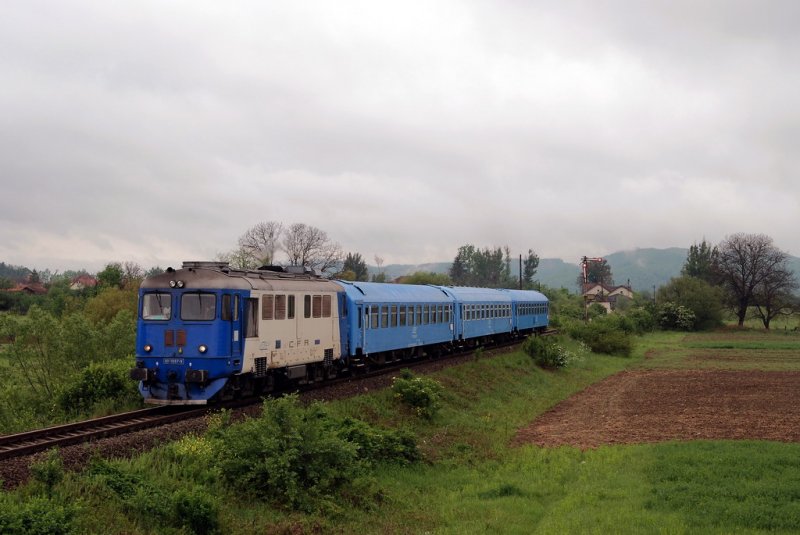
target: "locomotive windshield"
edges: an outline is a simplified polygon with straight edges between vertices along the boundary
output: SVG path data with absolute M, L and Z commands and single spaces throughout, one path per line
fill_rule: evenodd
M 216 295 L 211 293 L 198 293 L 184 293 L 181 298 L 181 308 L 180 315 L 182 320 L 193 321 L 206 321 L 215 319 L 216 305 Z
M 149 293 L 144 295 L 142 310 L 142 320 L 169 320 L 171 317 L 171 295 L 167 293 Z

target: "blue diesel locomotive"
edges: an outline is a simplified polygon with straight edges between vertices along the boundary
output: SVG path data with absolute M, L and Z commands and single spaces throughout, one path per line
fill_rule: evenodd
M 319 381 L 376 364 L 447 353 L 459 348 L 507 340 L 546 330 L 548 323 L 548 299 L 541 293 L 534 291 L 336 281 L 321 278 L 302 268 L 265 268 L 254 271 L 236 270 L 221 262 L 185 262 L 182 268 L 144 279 L 140 289 L 135 369 L 130 370 L 147 404 L 205 404 L 211 401 L 268 392 L 285 382 L 305 383 Z

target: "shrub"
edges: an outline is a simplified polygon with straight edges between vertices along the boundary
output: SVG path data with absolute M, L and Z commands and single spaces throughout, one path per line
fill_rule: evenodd
M 409 407 L 419 416 L 428 419 L 433 418 L 440 408 L 440 401 L 442 389 L 441 385 L 436 381 L 432 379 L 424 377 L 417 377 L 408 369 L 401 370 L 401 376 L 393 379 L 392 389 L 396 398 Z
M 565 367 L 568 363 L 568 353 L 556 341 L 555 337 L 530 336 L 526 339 L 522 346 L 523 351 L 532 358 L 537 365 L 544 368 L 558 368 Z
M 696 317 L 693 311 L 683 305 L 679 305 L 672 302 L 665 302 L 660 305 L 658 311 L 658 318 L 659 326 L 663 329 L 667 329 L 689 331 L 694 329 L 696 325 Z
M 103 459 L 94 458 L 86 472 L 89 477 L 111 489 L 119 499 L 124 511 L 143 525 L 152 528 L 168 526 L 187 529 L 190 533 L 205 534 L 217 532 L 219 527 L 218 515 L 220 510 L 214 498 L 199 489 L 180 489 L 174 492 L 159 487 L 137 474 L 126 471 Z
M 626 317 L 633 323 L 636 334 L 641 334 L 653 331 L 656 325 L 656 321 L 654 315 L 650 310 L 643 308 L 634 308 L 627 312 Z
M 412 462 L 418 460 L 420 456 L 414 436 L 407 431 L 378 428 L 358 419 L 348 417 L 341 422 L 337 424 L 337 432 L 340 437 L 357 446 L 359 457 L 372 463 L 391 462 Z
M 89 412 L 98 401 L 111 400 L 122 403 L 126 402 L 135 403 L 139 398 L 136 384 L 128 379 L 128 374 L 129 363 L 119 360 L 110 362 L 89 364 L 76 379 L 62 389 L 58 396 L 58 405 L 66 412 Z
M 337 435 L 335 426 L 319 404 L 306 408 L 299 407 L 296 395 L 264 401 L 262 417 L 249 419 L 238 425 L 216 431 L 215 448 L 215 462 L 228 485 L 244 493 L 299 509 L 310 511 L 320 506 L 340 489 L 348 485 L 364 472 L 364 463 L 359 459 L 357 446 Z
M 623 356 L 630 356 L 632 349 L 632 335 L 623 329 L 623 324 L 612 315 L 598 318 L 589 323 L 579 324 L 574 324 L 569 332 L 571 336 L 586 343 L 593 352 L 611 354 Z
M 20 535 L 71 535 L 79 532 L 75 523 L 75 517 L 78 511 L 76 505 L 59 503 L 44 497 L 33 497 L 22 503 L 15 501 L 8 494 L 2 493 L 0 497 L 0 533 Z
M 219 507 L 214 498 L 204 491 L 196 489 L 192 490 L 179 490 L 172 496 L 173 512 L 175 520 L 193 533 L 200 535 L 215 533 L 219 531 Z
M 64 475 L 63 462 L 58 450 L 59 449 L 53 448 L 46 453 L 44 458 L 34 463 L 30 467 L 30 472 L 33 479 L 38 483 L 44 486 L 48 496 L 52 497 L 54 487 L 63 480 Z

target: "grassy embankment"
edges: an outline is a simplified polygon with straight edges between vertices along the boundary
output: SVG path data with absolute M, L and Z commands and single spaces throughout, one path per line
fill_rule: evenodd
M 382 497 L 359 510 L 345 509 L 324 515 L 293 513 L 275 509 L 224 489 L 202 465 L 190 470 L 169 461 L 176 454 L 158 450 L 119 464 L 125 473 L 132 473 L 155 489 L 191 488 L 215 497 L 221 506 L 218 519 L 224 533 L 280 532 L 293 530 L 377 533 L 559 533 L 580 532 L 647 533 L 797 531 L 800 527 L 800 444 L 718 441 L 611 446 L 585 451 L 569 447 L 546 449 L 533 446 L 513 447 L 509 445 L 517 430 L 543 411 L 588 385 L 624 368 L 715 367 L 738 369 L 800 370 L 800 334 L 723 331 L 706 334 L 657 333 L 640 340 L 632 359 L 589 355 L 562 371 L 539 371 L 522 353 L 511 353 L 445 370 L 433 375 L 447 389 L 442 409 L 432 421 L 422 420 L 399 408 L 389 389 L 331 404 L 331 411 L 341 415 L 354 415 L 378 424 L 413 429 L 426 460 L 409 466 L 381 466 L 373 477 Z M 81 504 L 78 522 L 83 530 L 105 532 L 112 526 L 121 533 L 164 532 L 142 522 L 146 505 L 132 506 L 114 499 L 83 475 L 70 475 L 56 488 L 56 494 Z M 736 358 L 715 358 L 734 353 Z
M 444 372 L 443 380 L 456 398 L 452 413 L 442 416 L 447 425 L 430 430 L 433 439 L 444 434 L 452 438 L 443 442 L 446 453 L 434 464 L 385 471 L 380 478 L 393 500 L 376 515 L 355 519 L 351 529 L 374 531 L 461 533 L 655 532 L 677 533 L 701 531 L 721 533 L 773 530 L 796 532 L 800 527 L 800 445 L 750 441 L 684 442 L 644 445 L 608 446 L 586 451 L 568 447 L 545 449 L 532 446 L 513 448 L 506 446 L 515 429 L 568 393 L 567 383 L 603 376 L 625 365 L 638 368 L 706 368 L 780 370 L 800 370 L 800 336 L 796 333 L 745 331 L 725 331 L 703 334 L 658 333 L 640 340 L 635 358 L 628 361 L 594 356 L 568 371 L 542 374 L 547 387 L 534 386 L 534 375 L 519 371 L 516 391 L 508 396 L 500 383 L 479 401 L 458 393 L 463 387 L 448 382 L 447 376 L 465 371 Z M 462 446 L 473 433 L 486 439 L 480 448 Z M 459 417 L 457 407 L 464 407 L 464 414 Z M 469 454 L 459 456 L 460 446 Z

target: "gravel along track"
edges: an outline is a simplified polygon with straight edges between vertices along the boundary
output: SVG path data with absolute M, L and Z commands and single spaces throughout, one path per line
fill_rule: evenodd
M 605 444 L 649 443 L 674 440 L 718 439 L 752 439 L 800 443 L 800 372 L 696 370 L 649 370 L 621 372 L 591 386 L 559 404 L 533 421 L 528 427 L 520 430 L 514 439 L 515 445 L 532 444 L 549 447 L 569 445 L 590 449 Z

